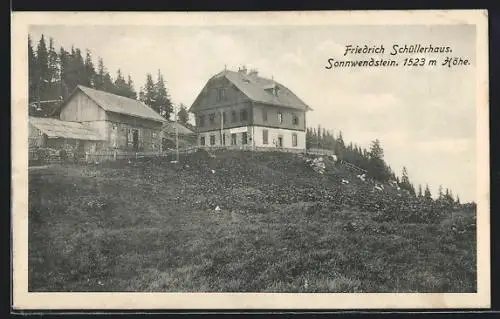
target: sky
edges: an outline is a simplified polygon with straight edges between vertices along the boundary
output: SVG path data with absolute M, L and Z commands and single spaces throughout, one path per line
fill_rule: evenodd
M 124 75 L 131 74 L 138 91 L 145 82 L 147 72 L 156 75 L 159 68 L 163 74 L 173 102 L 190 106 L 209 78 L 225 68 L 236 70 L 241 66 L 257 69 L 261 76 L 272 78 L 289 88 L 314 110 L 307 114 L 308 126 L 316 127 L 320 125 L 336 133 L 341 130 L 345 141 L 369 148 L 371 141 L 377 138 L 381 141 L 386 160 L 399 176 L 405 165 L 415 186 L 428 184 L 434 196 L 440 186 L 451 189 L 463 201 L 476 201 L 476 108 L 475 29 L 474 25 L 390 26 L 343 26 L 339 25 L 317 26 L 136 26 L 31 26 L 29 32 L 36 44 L 42 34 L 53 38 L 57 48 L 63 46 L 68 50 L 73 45 L 84 51 L 90 49 L 96 65 L 100 56 L 113 77 L 119 67 Z M 467 58 L 472 64 L 465 67 L 447 68 L 440 66 L 382 68 L 325 68 L 328 59 L 345 60 L 383 57 L 378 54 L 344 56 L 345 46 L 350 45 L 385 46 L 384 58 L 400 60 L 422 56 L 417 54 L 388 56 L 394 44 L 448 46 L 453 50 L 449 56 Z M 427 54 L 425 58 L 434 58 L 441 62 L 448 54 Z

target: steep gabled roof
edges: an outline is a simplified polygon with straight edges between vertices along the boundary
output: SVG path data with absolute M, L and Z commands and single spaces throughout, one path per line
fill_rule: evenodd
M 79 84 L 72 94 L 73 95 L 79 90 L 85 94 L 103 109 L 106 111 L 115 113 L 124 114 L 131 116 L 152 120 L 159 122 L 163 122 L 166 120 L 151 108 L 140 101 L 121 96 L 106 92 L 93 89 L 80 85 Z
M 248 74 L 245 72 L 240 72 L 225 70 L 213 76 L 212 79 L 224 77 L 229 81 L 252 101 L 267 104 L 287 107 L 299 110 L 307 111 L 312 109 L 284 85 L 271 79 L 269 79 L 252 74 Z M 198 96 L 189 111 L 201 110 L 201 106 L 197 104 L 201 96 Z M 273 94 L 275 87 L 278 91 L 278 94 Z
M 87 126 L 83 124 L 78 122 L 74 122 L 62 121 L 58 119 L 52 118 L 43 118 L 33 117 L 29 116 L 29 123 L 45 134 L 50 138 L 64 138 L 81 140 L 94 141 L 102 141 L 106 139 L 97 132 L 93 130 Z

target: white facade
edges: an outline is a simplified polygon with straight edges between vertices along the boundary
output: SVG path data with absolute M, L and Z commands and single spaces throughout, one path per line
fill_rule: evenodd
M 256 126 L 244 126 L 240 127 L 227 129 L 223 129 L 221 135 L 221 130 L 212 131 L 200 133 L 198 137 L 198 146 L 240 146 L 278 148 L 305 150 L 306 146 L 306 133 L 302 131 Z

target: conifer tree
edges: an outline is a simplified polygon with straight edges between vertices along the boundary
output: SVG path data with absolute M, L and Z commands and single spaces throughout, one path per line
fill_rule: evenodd
M 47 80 L 48 66 L 48 54 L 44 35 L 42 34 L 41 38 L 38 44 L 37 49 L 36 57 L 37 63 L 37 74 L 35 75 L 39 82 L 40 81 Z
M 137 94 L 134 87 L 134 84 L 130 75 L 128 75 L 127 86 L 128 93 L 127 97 L 128 97 L 132 99 L 137 99 Z
M 127 83 L 125 80 L 125 79 L 122 74 L 120 69 L 117 70 L 117 75 L 115 81 L 114 80 L 115 91 L 114 93 L 121 96 L 128 97 L 129 95 L 129 91 Z
M 83 85 L 88 87 L 95 88 L 96 83 L 96 73 L 92 60 L 92 56 L 90 50 L 86 50 L 86 55 L 84 65 L 84 80 L 82 84 Z
M 33 47 L 32 40 L 31 36 L 28 36 L 28 71 L 29 75 L 28 80 L 29 78 L 29 101 L 31 102 L 35 100 L 36 100 L 36 87 L 35 74 L 37 74 L 37 60 Z
M 95 83 L 94 85 L 97 90 L 102 90 L 104 86 L 104 79 L 106 71 L 104 65 L 103 59 L 100 57 L 99 56 L 98 62 L 98 66 L 97 73 L 95 79 Z
M 189 117 L 188 111 L 186 106 L 185 105 L 181 103 L 177 114 L 179 123 L 183 124 L 184 125 L 188 123 Z
M 49 48 L 47 54 L 47 75 L 46 79 L 48 80 L 48 84 L 51 85 L 56 83 L 54 82 L 59 82 L 60 80 L 60 63 L 58 55 L 56 51 L 55 52 L 54 42 L 53 38 L 49 38 Z
M 428 185 L 427 183 L 425 189 L 424 193 L 424 197 L 427 199 L 432 199 L 432 196 Z
M 156 111 L 159 113 L 160 110 L 156 107 L 155 103 L 156 99 L 155 85 L 151 74 L 149 72 L 146 77 L 146 81 L 145 85 L 143 89 L 143 97 L 142 101 L 147 105 L 151 107 Z
M 444 193 L 443 195 L 443 190 L 442 185 L 439 185 L 438 192 L 438 199 L 443 199 Z

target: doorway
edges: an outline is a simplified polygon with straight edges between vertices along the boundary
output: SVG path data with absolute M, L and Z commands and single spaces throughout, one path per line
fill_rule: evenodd
M 138 150 L 139 146 L 139 134 L 138 130 L 134 130 L 133 133 L 133 146 L 134 150 Z
M 278 139 L 278 147 L 281 148 L 283 147 L 283 136 L 279 136 Z

